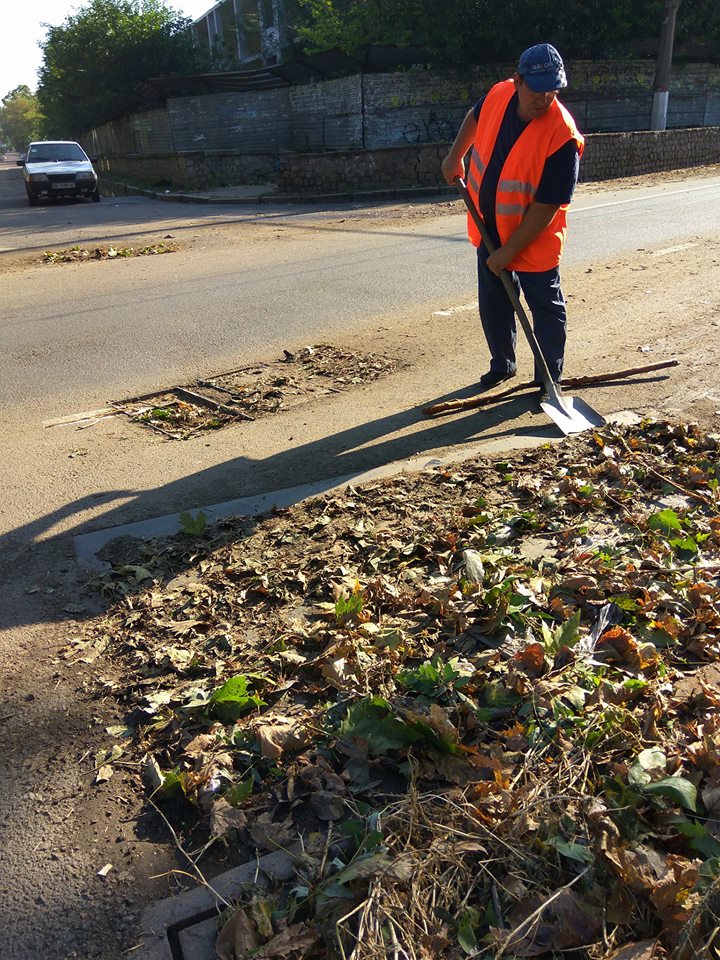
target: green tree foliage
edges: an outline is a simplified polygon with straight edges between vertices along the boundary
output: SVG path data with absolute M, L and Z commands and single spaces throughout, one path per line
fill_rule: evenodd
M 676 40 L 680 48 L 687 43 L 707 48 L 716 58 L 720 52 L 720 4 L 715 0 L 683 0 L 678 11 L 676 30 Z
M 139 84 L 152 77 L 167 77 L 201 72 L 207 68 L 207 53 L 194 47 L 189 30 L 190 21 L 164 6 L 160 0 L 90 0 L 89 4 L 59 26 L 48 26 L 37 97 L 46 118 L 45 133 L 49 137 L 76 138 L 83 132 L 133 109 L 140 102 L 137 90 Z
M 11 148 L 22 152 L 29 142 L 38 137 L 41 127 L 42 117 L 36 96 L 31 91 L 26 85 L 20 85 L 8 93 L 2 100 L 2 105 L 0 109 L 0 140 Z
M 307 52 L 337 47 L 349 54 L 355 54 L 368 44 L 417 45 L 427 50 L 443 65 L 457 65 L 514 60 L 523 48 L 543 40 L 555 43 L 566 58 L 583 59 L 623 56 L 641 41 L 657 41 L 665 0 L 536 0 L 411 0 L 299 0 L 305 19 L 298 31 L 300 41 Z M 680 7 L 677 26 L 678 37 L 718 42 L 720 35 L 720 4 L 715 0 L 686 0 Z

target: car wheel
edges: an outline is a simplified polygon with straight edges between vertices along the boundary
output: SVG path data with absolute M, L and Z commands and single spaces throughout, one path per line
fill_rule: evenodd
M 37 206 L 38 202 L 38 197 L 29 191 L 27 191 L 27 195 L 28 201 L 30 206 L 33 207 Z
M 91 198 L 94 203 L 100 202 L 101 198 L 101 196 L 98 188 L 96 188 L 93 193 L 92 192 Z

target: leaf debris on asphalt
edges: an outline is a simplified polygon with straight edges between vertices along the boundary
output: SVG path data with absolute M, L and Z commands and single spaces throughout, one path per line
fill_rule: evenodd
M 159 242 L 139 248 L 129 247 L 106 247 L 84 248 L 77 245 L 67 249 L 58 251 L 44 251 L 40 262 L 47 263 L 59 263 L 92 261 L 122 259 L 139 256 L 150 256 L 176 252 L 181 248 L 178 243 Z
M 293 353 L 285 349 L 283 359 L 268 363 L 261 363 L 212 377 L 200 379 L 190 386 L 183 386 L 135 399 L 115 402 L 114 405 L 136 422 L 149 427 L 169 439 L 183 440 L 210 430 L 215 430 L 239 420 L 256 420 L 300 405 L 315 397 L 346 391 L 353 387 L 373 382 L 400 369 L 403 365 L 398 359 L 382 354 L 366 354 L 325 344 L 306 347 Z

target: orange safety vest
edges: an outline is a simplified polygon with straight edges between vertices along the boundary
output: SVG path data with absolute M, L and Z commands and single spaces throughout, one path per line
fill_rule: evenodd
M 584 148 L 584 138 L 578 131 L 571 115 L 556 99 L 545 115 L 530 121 L 508 154 L 499 177 L 495 208 L 497 232 L 503 245 L 520 224 L 537 191 L 547 158 L 571 139 L 577 141 L 580 157 Z M 481 183 L 491 157 L 506 109 L 515 91 L 513 79 L 493 85 L 483 102 L 467 175 L 467 188 L 478 209 Z M 560 262 L 566 231 L 566 214 L 569 204 L 563 204 L 547 227 L 507 265 L 512 270 L 539 272 L 555 268 Z M 468 232 L 471 242 L 477 247 L 483 242 L 473 219 L 468 215 Z

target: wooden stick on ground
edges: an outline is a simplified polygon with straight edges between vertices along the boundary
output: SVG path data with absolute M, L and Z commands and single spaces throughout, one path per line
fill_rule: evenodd
M 489 394 L 485 393 L 468 398 L 443 402 L 424 408 L 422 412 L 426 416 L 434 416 L 440 414 L 450 413 L 489 405 L 514 394 L 538 386 L 534 381 L 524 381 L 503 390 Z M 585 386 L 625 379 L 632 376 L 677 366 L 680 362 L 676 359 L 608 373 L 568 378 L 562 382 L 563 389 Z

